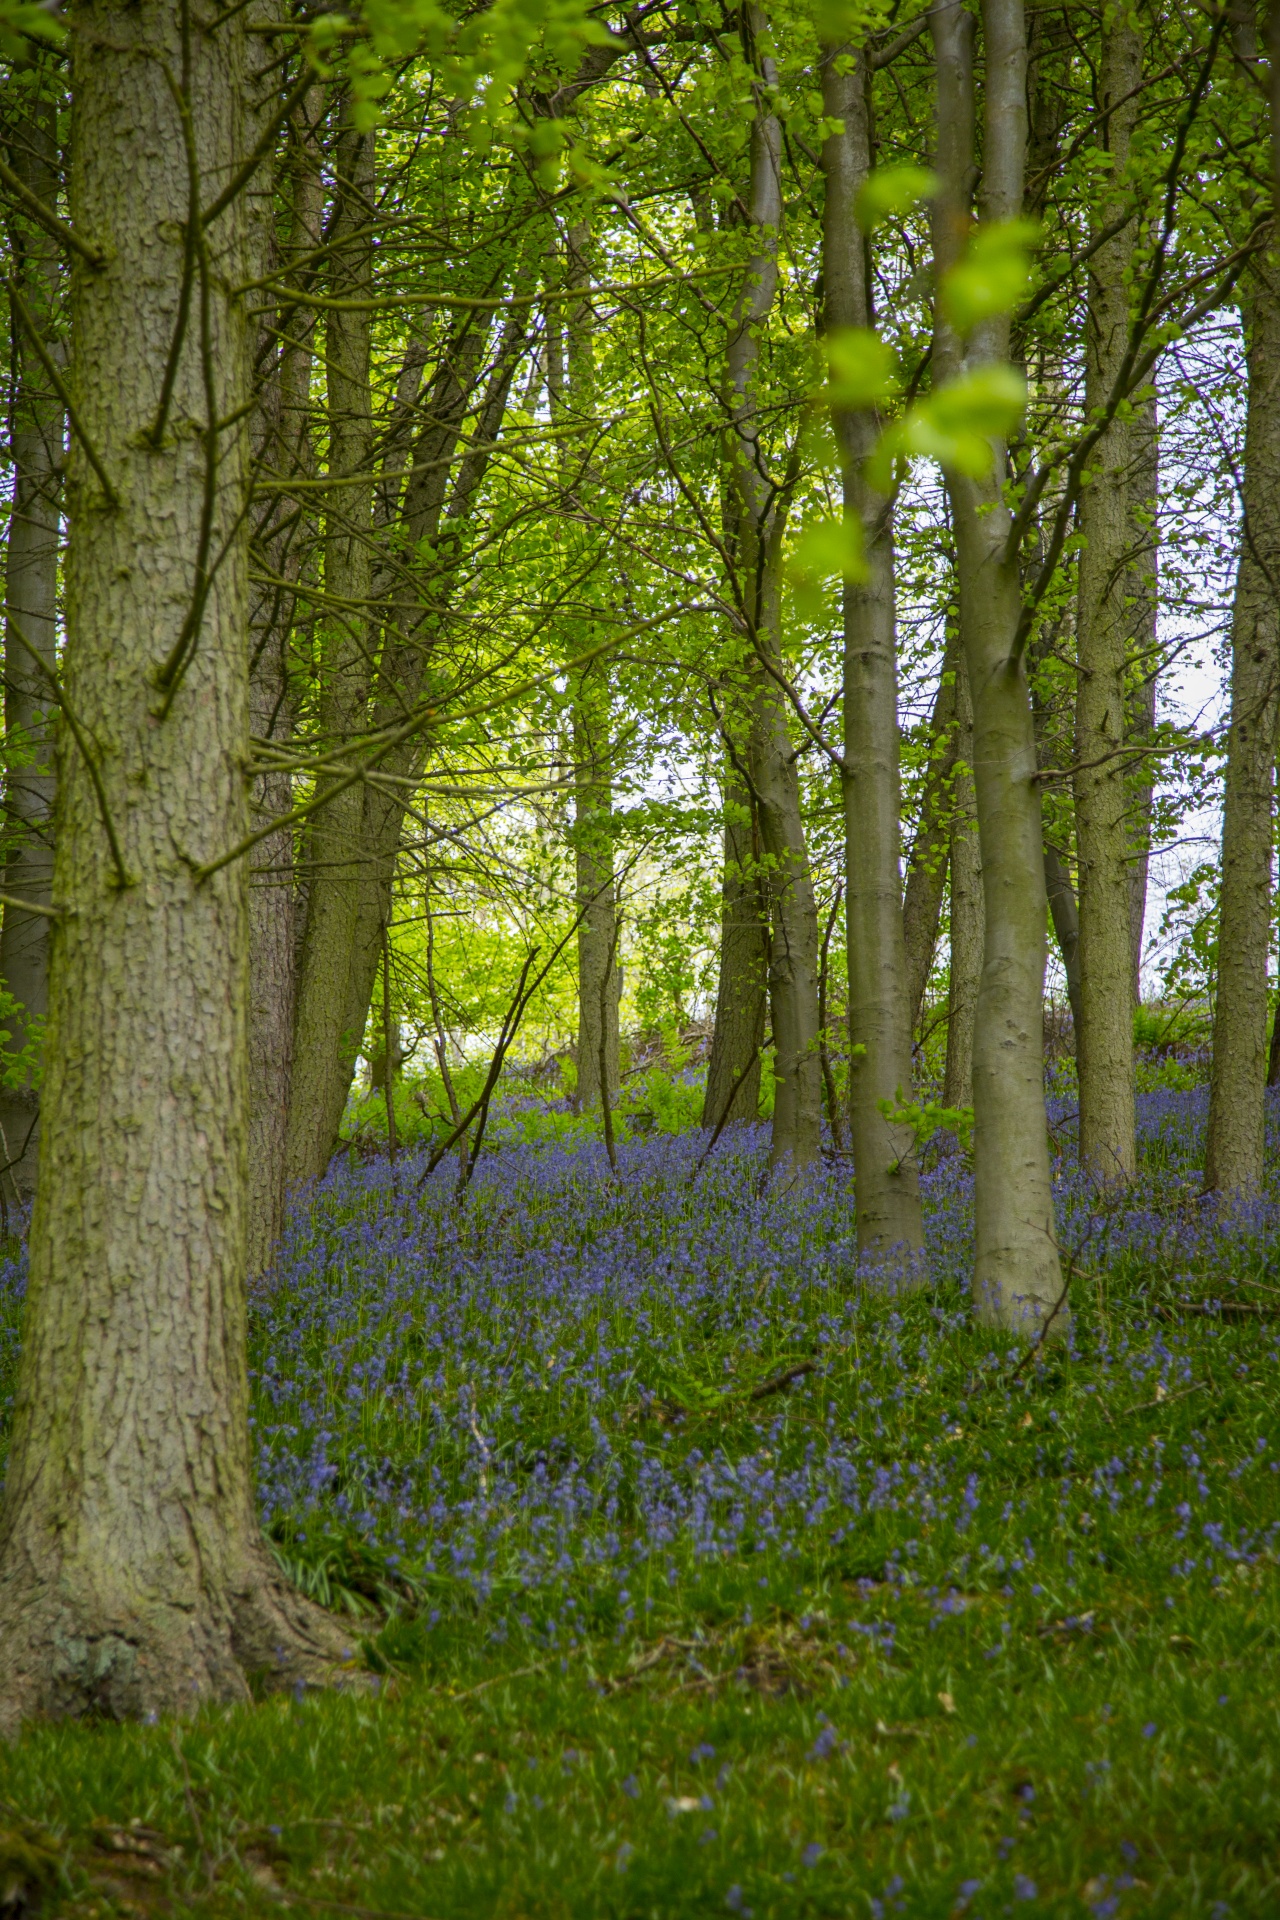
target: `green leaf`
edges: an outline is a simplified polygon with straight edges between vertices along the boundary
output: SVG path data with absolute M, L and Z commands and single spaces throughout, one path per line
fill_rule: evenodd
M 899 422 L 887 429 L 868 467 L 868 479 L 883 492 L 891 485 L 894 463 L 902 457 L 935 458 L 942 467 L 980 479 L 992 470 L 994 440 L 1006 438 L 1022 418 L 1026 403 L 1026 387 L 1022 376 L 1004 362 L 981 366 L 923 399 Z
M 824 396 L 833 408 L 855 410 L 882 404 L 893 396 L 899 385 L 895 355 L 889 345 L 870 329 L 846 328 L 836 330 L 824 337 L 822 344 L 829 368 L 829 383 Z
M 834 575 L 851 582 L 863 581 L 867 576 L 862 525 L 856 517 L 847 516 L 842 519 L 829 518 L 811 522 L 803 529 L 789 558 L 786 570 L 802 615 L 811 620 L 820 619 L 824 611 L 826 584 Z
M 953 326 L 963 337 L 982 321 L 1012 310 L 1025 295 L 1030 281 L 1030 249 L 1039 243 L 1040 231 L 1035 222 L 1020 219 L 979 227 L 973 234 L 964 259 L 942 279 L 941 298 L 943 309 Z
M 919 201 L 931 197 L 939 187 L 938 177 L 928 170 L 908 165 L 876 169 L 867 178 L 856 197 L 855 214 L 862 229 L 868 233 L 892 215 L 906 212 Z

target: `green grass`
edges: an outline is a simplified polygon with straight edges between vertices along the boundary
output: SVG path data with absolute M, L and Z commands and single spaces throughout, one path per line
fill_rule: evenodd
M 431 1627 L 402 1618 L 373 1642 L 375 1663 L 391 1669 L 375 1697 L 280 1697 L 178 1726 L 39 1728 L 0 1756 L 0 1791 L 14 1829 L 58 1866 L 57 1908 L 67 1914 L 349 1912 L 435 1916 L 551 1916 L 1080 1914 L 1261 1915 L 1280 1912 L 1280 1624 L 1274 1555 L 1171 1576 L 1182 1501 L 1256 1532 L 1280 1519 L 1274 1344 L 1264 1327 L 1198 1323 L 1176 1338 L 1197 1389 L 1157 1396 L 1089 1358 L 1101 1309 L 1082 1303 L 1078 1356 L 992 1384 L 981 1337 L 961 1326 L 939 1336 L 926 1303 L 912 1303 L 884 1351 L 904 1351 L 935 1326 L 931 1363 L 918 1376 L 886 1363 L 881 1406 L 868 1402 L 868 1363 L 891 1309 L 868 1303 L 856 1318 L 861 1353 L 760 1406 L 666 1416 L 662 1446 L 745 1455 L 770 1439 L 782 1457 L 830 1422 L 865 1435 L 882 1464 L 910 1469 L 941 1450 L 1006 1502 L 1000 1536 L 961 1542 L 886 1508 L 839 1545 L 815 1532 L 813 1549 L 682 1565 L 672 1584 L 654 1577 L 634 1620 L 606 1607 L 552 1643 L 536 1609 L 495 1645 L 461 1598 Z M 1108 1502 L 1107 1484 L 1148 1475 L 1164 1460 L 1159 1500 Z M 1108 1352 L 1115 1354 L 1139 1301 L 1108 1301 Z M 1022 1536 L 1034 1542 L 1035 1563 L 1011 1565 Z

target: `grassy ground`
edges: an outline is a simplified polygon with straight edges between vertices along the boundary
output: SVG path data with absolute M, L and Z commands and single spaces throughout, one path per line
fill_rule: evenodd
M 962 1289 L 970 1190 L 962 1161 L 945 1157 L 929 1176 L 930 1286 L 909 1296 L 854 1268 L 846 1176 L 829 1169 L 789 1195 L 759 1192 L 760 1141 L 735 1142 L 699 1170 L 695 1137 L 631 1144 L 614 1180 L 598 1152 L 500 1146 L 463 1203 L 378 1165 L 338 1173 L 294 1226 L 272 1283 L 255 1303 L 253 1350 L 263 1516 L 298 1581 L 353 1609 L 353 1668 L 374 1671 L 375 1694 L 286 1696 L 177 1727 L 40 1729 L 0 1756 L 0 1882 L 47 1873 L 60 1911 L 488 1916 L 1273 1914 L 1280 1910 L 1279 1442 L 1274 1201 L 1218 1216 L 1194 1200 L 1203 1094 L 1195 1088 L 1143 1096 L 1144 1181 L 1127 1201 L 1100 1207 L 1072 1174 L 1068 1104 L 1054 1108 L 1062 1231 L 1076 1268 L 1071 1339 L 1026 1365 L 969 1326 Z M 0 1323 L 0 1396 L 12 1358 L 22 1273 L 14 1266 Z

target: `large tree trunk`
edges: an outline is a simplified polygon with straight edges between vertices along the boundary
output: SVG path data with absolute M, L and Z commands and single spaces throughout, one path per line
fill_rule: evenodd
M 1218 959 L 1205 1178 L 1206 1188 L 1230 1193 L 1259 1186 L 1263 1175 L 1264 1093 L 1267 1071 L 1267 967 L 1270 938 L 1275 741 L 1280 695 L 1280 280 L 1273 258 L 1265 257 L 1248 274 L 1242 308 L 1246 334 L 1249 381 L 1243 470 L 1241 543 L 1233 610 L 1231 711 L 1223 818 Z
M 1043 848 L 1033 723 L 1023 655 L 1014 652 L 1021 610 L 1018 556 L 1008 551 L 1012 521 L 1004 496 L 1006 449 L 995 444 L 992 472 L 981 480 L 953 471 L 946 474 L 956 539 L 961 632 L 974 711 L 974 765 L 984 903 L 984 947 L 973 1044 L 975 1195 L 974 1300 L 979 1317 L 989 1324 L 1029 1333 L 1061 1319 L 1062 1281 L 1057 1249 L 1044 1107 L 1042 1009 L 1046 922 Z M 984 0 L 986 142 L 983 158 L 983 217 L 992 220 L 1012 219 L 1021 213 L 1026 144 L 1026 34 L 1021 0 Z M 973 156 L 972 18 L 959 8 L 940 8 L 930 16 L 938 71 L 938 168 L 944 188 L 933 204 L 934 252 L 943 272 L 963 248 Z M 969 340 L 968 365 L 1007 356 L 1008 319 L 985 323 Z M 940 382 L 955 377 L 965 363 L 960 343 L 941 314 L 935 335 L 934 366 Z
M 930 744 L 916 832 L 912 843 L 903 896 L 903 911 L 908 1008 L 912 1032 L 919 1026 L 935 956 L 948 871 L 957 748 L 956 723 L 956 687 L 959 651 L 957 634 L 949 638 L 944 654 L 930 722 Z
M 727 341 L 729 426 L 725 442 L 737 527 L 737 577 L 752 693 L 747 762 L 756 809 L 771 909 L 770 994 L 776 1069 L 771 1165 L 801 1167 L 816 1158 L 820 1145 L 822 1094 L 818 998 L 819 933 L 787 699 L 778 679 L 785 674 L 781 644 L 782 543 L 785 520 L 784 492 L 768 478 L 760 428 L 760 339 L 776 294 L 781 216 L 781 131 L 771 103 L 778 74 L 766 46 L 768 24 L 762 9 L 751 4 L 743 12 L 744 49 L 757 74 L 755 115 L 751 127 L 747 215 L 753 243 Z
M 1077 685 L 1074 794 L 1078 874 L 1080 1001 L 1076 1039 L 1079 1085 L 1081 1162 L 1096 1178 L 1107 1181 L 1129 1181 L 1136 1170 L 1132 1028 L 1132 942 L 1130 782 L 1123 755 L 1127 730 L 1126 681 L 1133 623 L 1128 592 L 1132 533 L 1131 494 L 1135 446 L 1128 417 L 1116 417 L 1101 437 L 1078 509 L 1083 543 L 1079 558 L 1077 609 Z M 1085 408 L 1090 417 L 1107 404 L 1129 346 L 1129 284 L 1138 224 L 1133 220 L 1094 252 L 1090 264 L 1085 340 Z M 1099 227 L 1114 220 L 1129 190 L 1125 180 L 1142 70 L 1142 38 L 1126 9 L 1115 9 L 1104 27 L 1098 89 L 1100 114 L 1098 150 L 1111 156 L 1107 193 L 1098 212 Z
M 49 903 L 53 864 L 52 819 L 55 789 L 51 680 L 56 665 L 58 550 L 65 413 L 23 328 L 15 326 L 9 432 L 14 479 L 6 558 L 5 725 L 7 757 L 4 888 L 17 899 Z M 6 904 L 0 934 L 0 978 L 16 1004 L 5 1018 L 10 1052 L 21 1054 L 36 1042 L 47 1008 L 49 919 Z M 45 205 L 57 205 L 59 182 L 55 102 L 44 75 L 35 70 L 25 76 L 31 104 L 13 128 L 9 142 L 11 165 Z M 0 1193 L 21 1203 L 35 1190 L 39 1111 L 38 1076 L 28 1068 L 17 1085 L 0 1089 Z M 57 243 L 37 224 L 15 218 L 11 231 L 16 282 L 45 342 L 55 341 L 61 329 L 60 300 L 62 269 Z
M 955 687 L 956 709 L 954 791 L 950 851 L 950 915 L 948 1020 L 943 1103 L 950 1108 L 968 1108 L 973 1106 L 973 1036 L 982 971 L 984 915 L 981 862 L 973 771 L 973 714 L 966 669 L 962 660 L 957 670 Z
M 0 1732 L 33 1714 L 184 1714 L 204 1700 L 248 1700 L 248 1669 L 281 1674 L 324 1653 L 327 1628 L 274 1578 L 257 1524 L 252 1488 L 245 1337 L 246 911 L 243 866 L 198 872 L 244 836 L 247 690 L 243 424 L 220 434 L 218 420 L 238 420 L 246 394 L 245 322 L 226 291 L 243 277 L 242 215 L 234 204 L 207 232 L 207 372 L 194 326 L 178 358 L 168 426 L 157 423 L 157 401 L 179 304 L 189 190 L 180 119 L 160 62 L 182 78 L 205 202 L 243 158 L 243 17 L 183 39 L 178 8 L 149 0 L 127 9 L 84 1 L 73 10 L 73 215 L 79 230 L 106 243 L 106 265 L 72 272 L 72 385 L 84 428 L 117 494 L 108 501 L 77 442 L 70 453 L 65 668 L 54 895 L 62 910 L 53 942 L 42 1148 L 20 1377 L 0 1528 Z M 201 533 L 208 487 L 213 511 L 207 543 Z M 202 592 L 202 554 L 219 556 Z
M 711 1053 L 708 1068 L 701 1125 L 709 1130 L 758 1119 L 761 1072 L 760 1051 L 765 1038 L 768 986 L 768 906 L 750 792 L 730 760 L 726 766 L 723 788 L 723 867 L 718 982 Z
M 902 900 L 893 532 L 891 503 L 868 487 L 863 469 L 880 432 L 875 412 L 836 410 L 834 420 L 841 457 L 845 514 L 866 529 L 867 579 L 844 587 L 842 802 L 844 815 L 850 1072 L 849 1113 L 854 1165 L 859 1253 L 870 1256 L 897 1247 L 915 1254 L 924 1244 L 913 1132 L 886 1119 L 881 1106 L 911 1097 L 912 1027 Z M 868 247 L 855 213 L 855 200 L 871 170 L 870 77 L 864 52 L 827 48 L 823 64 L 824 114 L 842 127 L 828 136 L 823 149 L 825 192 L 823 251 L 826 325 L 831 329 L 872 325 Z
M 360 784 L 331 783 L 337 790 L 311 817 L 305 840 L 307 903 L 297 982 L 291 1087 L 286 1144 L 286 1180 L 290 1185 L 323 1175 L 336 1146 L 369 1003 L 353 1011 L 350 979 L 361 906 L 364 792 Z M 324 579 L 328 600 L 320 711 L 321 744 L 328 751 L 340 749 L 365 727 L 374 640 L 372 580 L 373 430 L 371 387 L 371 312 L 365 306 L 354 310 L 330 309 L 325 320 L 330 479 L 346 481 L 335 489 L 327 509 Z M 371 287 L 374 208 L 374 138 L 345 124 L 336 144 L 335 214 L 331 224 L 331 291 L 341 300 L 367 299 Z

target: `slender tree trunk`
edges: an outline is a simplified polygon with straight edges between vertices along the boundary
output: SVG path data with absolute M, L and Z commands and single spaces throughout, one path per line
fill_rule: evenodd
M 903 908 L 908 1008 L 913 1033 L 919 1026 L 937 946 L 942 904 L 947 882 L 956 757 L 956 682 L 959 657 L 958 634 L 948 638 L 930 722 L 930 747 L 916 832 L 908 862 Z
M 298 948 L 293 829 L 285 826 L 260 841 L 251 854 L 249 880 L 249 1190 L 247 1272 L 254 1277 L 270 1265 L 283 1223 Z M 289 496 L 271 493 L 253 533 L 252 545 L 263 571 L 250 593 L 250 732 L 254 740 L 287 749 L 295 729 L 288 654 L 297 602 L 292 590 L 308 557 Z M 273 474 L 307 473 L 313 466 L 309 434 L 312 312 L 294 307 L 286 315 L 267 310 L 256 347 L 260 402 L 250 420 L 254 457 Z M 295 114 L 282 187 L 291 227 L 285 246 L 299 266 L 321 242 L 322 192 L 316 125 L 323 111 L 323 92 L 318 86 Z M 251 279 L 259 280 L 280 263 L 275 228 L 276 178 L 265 162 L 247 194 Z M 271 770 L 254 780 L 249 797 L 253 830 L 287 815 L 294 804 L 293 777 L 287 770 Z M 271 38 L 250 35 L 250 57 L 261 67 L 276 58 Z M 270 112 L 275 98 L 264 73 L 252 80 L 250 96 Z
M 1061 1321 L 1062 1283 L 1057 1249 L 1044 1108 L 1042 1008 L 1047 904 L 1033 723 L 1023 656 L 1013 651 L 1021 610 L 1018 556 L 1009 552 L 1011 516 L 1004 498 L 1005 449 L 995 444 L 992 473 L 981 480 L 950 471 L 947 480 L 955 530 L 961 633 L 974 711 L 974 764 L 984 902 L 983 964 L 973 1040 L 975 1192 L 975 1304 L 981 1320 L 1026 1333 Z M 998 221 L 1020 215 L 1026 150 L 1026 34 L 1021 0 L 984 0 L 986 142 L 983 159 L 983 216 Z M 963 246 L 973 160 L 972 18 L 958 7 L 936 9 L 931 16 L 938 75 L 938 169 L 945 187 L 933 204 L 934 251 L 939 269 L 945 271 Z M 969 341 L 967 364 L 1003 358 L 1008 348 L 1008 319 L 984 324 Z M 939 316 L 933 362 L 940 381 L 954 377 L 965 363 L 959 341 Z
M 948 1022 L 944 1085 L 944 1104 L 955 1109 L 973 1106 L 973 1036 L 982 974 L 984 913 L 981 862 L 973 771 L 973 716 L 966 669 L 961 660 L 955 680 L 956 717 L 953 808 L 950 853 L 950 953 Z
M 1136 405 L 1129 432 L 1133 449 L 1129 491 L 1130 546 L 1125 595 L 1130 611 L 1131 659 L 1127 709 L 1128 737 L 1135 746 L 1153 737 L 1156 721 L 1158 670 L 1158 571 L 1159 421 L 1155 391 Z M 1154 783 L 1153 762 L 1147 759 L 1131 775 L 1129 822 L 1130 933 L 1133 1005 L 1142 1000 L 1141 975 L 1149 875 Z
M 582 915 L 577 937 L 578 991 L 577 1100 L 583 1110 L 602 1106 L 602 1059 L 608 1072 L 604 1093 L 615 1103 L 619 1085 L 619 1004 L 622 973 L 617 961 L 617 905 L 610 820 L 612 805 L 610 667 L 602 661 L 573 674 L 571 683 L 574 778 L 574 854 L 577 911 Z M 569 227 L 565 281 L 569 290 L 581 290 L 582 297 L 567 303 L 565 331 L 566 363 L 560 410 L 573 423 L 590 428 L 595 413 L 594 320 L 590 299 L 590 227 L 585 221 Z M 593 469 L 570 442 L 565 445 L 565 466 L 577 462 L 580 472 L 574 484 L 591 489 Z
M 844 813 L 850 1058 L 849 1113 L 854 1160 L 859 1253 L 869 1255 L 899 1247 L 913 1253 L 924 1246 L 917 1159 L 911 1130 L 887 1121 L 880 1105 L 910 1097 L 912 1026 L 902 900 L 892 503 L 869 488 L 862 471 L 880 431 L 875 413 L 836 411 L 835 424 L 841 458 L 845 514 L 866 529 L 867 580 L 844 585 L 842 800 Z M 823 149 L 825 192 L 823 251 L 826 325 L 829 329 L 871 326 L 869 250 L 855 215 L 855 199 L 871 170 L 870 75 L 863 51 L 828 48 L 823 61 L 824 114 L 842 127 L 828 136 Z
M 202 315 L 178 353 L 167 426 L 156 411 L 180 302 L 189 189 L 181 126 L 161 60 L 183 88 L 205 205 L 243 159 L 244 35 L 240 18 L 183 39 L 178 8 L 162 0 L 121 8 L 83 0 L 73 9 L 73 216 L 78 230 L 107 244 L 105 266 L 72 268 L 72 386 L 84 430 L 113 486 L 113 504 L 75 441 L 68 469 L 67 625 L 54 896 L 66 914 L 54 924 L 40 1188 L 34 1215 L 22 1361 L 0 1523 L 0 1732 L 33 1715 L 187 1713 L 204 1700 L 248 1700 L 248 1669 L 283 1676 L 322 1655 L 329 1628 L 271 1574 L 252 1495 L 245 1324 L 247 918 L 243 866 L 197 872 L 244 836 L 247 705 L 244 427 L 217 428 L 240 417 L 247 392 L 245 321 L 226 290 L 244 278 L 243 215 L 237 202 L 206 230 L 196 261 Z
M 1063 964 L 1074 1033 L 1078 1044 L 1081 1015 L 1081 1000 L 1078 905 L 1065 858 L 1057 846 L 1046 840 L 1044 848 L 1045 878 L 1051 919 Z
M 1274 256 L 1265 256 L 1249 271 L 1242 308 L 1246 335 L 1249 379 L 1243 472 L 1241 545 L 1233 609 L 1231 711 L 1223 818 L 1218 959 L 1205 1181 L 1208 1190 L 1239 1191 L 1259 1186 L 1263 1176 L 1264 1090 L 1267 1073 L 1267 971 L 1271 917 L 1275 736 L 1280 703 L 1280 286 Z
M 784 490 L 768 479 L 760 432 L 760 338 L 776 294 L 781 214 L 781 132 L 769 100 L 777 81 L 776 66 L 765 44 L 769 26 L 761 8 L 748 4 L 743 13 L 744 45 L 759 77 L 750 140 L 750 178 L 746 205 L 753 244 L 727 342 L 729 428 L 725 438 L 738 527 L 738 576 L 752 692 L 747 758 L 771 903 L 770 998 L 777 1072 L 770 1165 L 800 1167 L 815 1159 L 820 1147 L 822 1096 L 818 1006 L 818 918 L 800 802 L 800 787 L 786 696 L 775 677 L 784 673 L 781 645 L 782 542 L 785 520 Z
M 5 891 L 19 899 L 48 903 L 53 875 L 52 819 L 55 790 L 51 677 L 56 665 L 58 552 L 65 413 L 24 330 L 15 324 L 11 351 L 12 387 L 9 432 L 14 479 L 6 559 L 5 727 L 7 755 Z M 17 1004 L 6 1020 L 9 1049 L 16 1055 L 35 1042 L 46 1012 L 50 921 L 46 917 L 6 904 L 0 934 L 0 977 Z M 47 205 L 56 206 L 59 188 L 55 101 L 38 69 L 22 77 L 30 90 L 30 108 L 19 116 L 10 138 L 10 163 L 21 179 Z M 39 1110 L 38 1077 L 29 1070 L 19 1085 L 0 1089 L 0 1188 L 7 1198 L 23 1201 L 35 1190 Z M 11 236 L 16 281 L 43 339 L 56 347 L 60 326 L 61 263 L 56 242 L 35 223 L 15 220 Z
M 1094 475 L 1079 500 L 1079 527 L 1084 540 L 1078 562 L 1077 635 L 1078 676 L 1074 792 L 1078 868 L 1080 999 L 1077 1043 L 1081 1162 L 1102 1181 L 1128 1181 L 1136 1170 L 1132 1033 L 1132 935 L 1130 781 L 1122 753 L 1127 734 L 1126 685 L 1133 624 L 1127 593 L 1131 547 L 1134 438 L 1128 418 L 1116 417 L 1102 437 L 1092 463 Z M 1094 252 L 1090 264 L 1085 340 L 1085 407 L 1090 416 L 1107 402 L 1124 361 L 1129 341 L 1129 276 L 1137 232 L 1136 219 Z M 1125 195 L 1130 139 L 1138 114 L 1143 40 L 1127 8 L 1116 8 L 1104 24 L 1099 81 L 1098 150 L 1111 158 L 1108 193 L 1097 215 L 1100 227 L 1114 219 Z
M 344 787 L 312 815 L 306 837 L 307 905 L 296 991 L 292 1076 L 286 1144 L 286 1179 L 289 1185 L 321 1176 L 333 1155 L 364 1029 L 368 998 L 354 1021 L 350 983 L 361 901 L 364 792 L 357 782 Z M 373 640 L 371 548 L 374 491 L 371 477 L 335 487 L 328 506 L 324 578 L 328 604 L 320 715 L 322 745 L 340 750 L 366 723 Z M 334 480 L 371 475 L 374 445 L 371 391 L 371 312 L 334 309 L 327 311 L 325 347 L 329 418 L 329 476 Z M 331 289 L 339 299 L 358 300 L 371 290 L 374 201 L 374 138 L 345 124 L 336 143 L 336 202 L 331 241 Z M 377 962 L 375 938 L 370 990 Z
M 768 901 L 764 890 L 750 793 L 730 761 L 724 775 L 723 808 L 724 833 L 719 973 L 712 1043 L 701 1124 L 708 1129 L 758 1120 L 761 1070 L 760 1051 L 765 1037 L 768 985 Z

